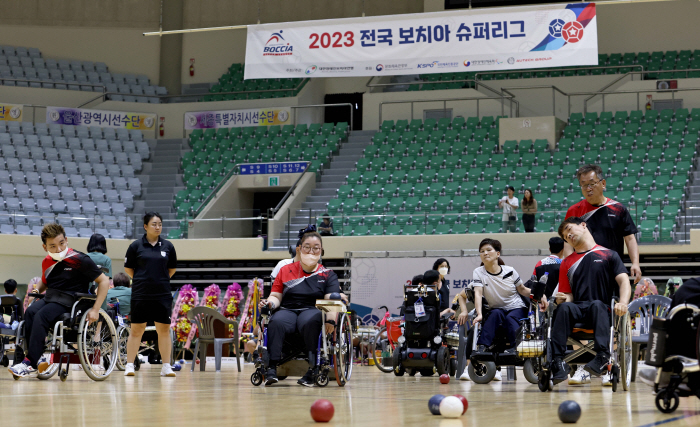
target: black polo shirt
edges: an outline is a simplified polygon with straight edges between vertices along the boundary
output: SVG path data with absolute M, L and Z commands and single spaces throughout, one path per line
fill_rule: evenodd
M 124 267 L 134 269 L 134 275 L 132 285 L 132 301 L 145 300 L 156 300 L 172 298 L 169 274 L 168 270 L 176 268 L 177 262 L 177 257 L 175 249 L 171 242 L 160 237 L 155 245 L 150 245 L 145 234 L 142 238 L 134 241 L 127 250 Z
M 94 281 L 102 274 L 101 270 L 88 255 L 83 253 L 69 248 L 65 258 L 60 261 L 55 261 L 48 255 L 42 260 L 42 281 L 48 288 L 70 293 L 89 293 L 89 283 Z
M 590 250 L 582 253 L 574 252 L 563 260 L 560 267 L 559 286 L 559 291 L 565 293 L 572 293 L 575 302 L 586 302 L 598 300 L 610 305 L 613 296 L 619 295 L 619 287 L 615 279 L 618 275 L 627 273 L 623 263 L 619 256 L 615 251 L 596 245 Z
M 638 231 L 627 208 L 621 203 L 611 199 L 607 198 L 605 204 L 598 206 L 592 205 L 584 199 L 569 208 L 565 218 L 574 217 L 581 217 L 586 223 L 597 245 L 616 251 L 621 259 L 624 257 L 624 237 L 631 235 L 636 234 Z

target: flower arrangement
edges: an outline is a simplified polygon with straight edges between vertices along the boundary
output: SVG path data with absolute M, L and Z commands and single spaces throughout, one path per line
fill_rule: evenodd
M 196 329 L 187 318 L 187 313 L 198 304 L 198 294 L 196 290 L 190 283 L 181 287 L 171 318 L 171 329 L 174 330 L 177 342 L 185 343 L 187 348 Z
M 234 320 L 238 319 L 241 313 L 240 308 L 240 303 L 243 298 L 243 293 L 239 283 L 234 283 L 229 285 L 226 291 L 221 308 L 222 308 L 222 313 L 226 318 Z M 234 336 L 233 325 L 229 325 L 229 338 Z
M 202 301 L 202 305 L 213 309 L 219 311 L 220 307 L 220 303 L 221 289 L 217 284 L 213 284 L 206 288 L 205 287 L 204 296 Z

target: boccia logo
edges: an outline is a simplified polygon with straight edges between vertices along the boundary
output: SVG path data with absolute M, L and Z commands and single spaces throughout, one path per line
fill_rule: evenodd
M 381 72 L 384 68 L 385 67 L 381 64 L 377 64 L 376 67 L 376 71 Z
M 293 55 L 293 45 L 287 42 L 282 35 L 283 29 L 278 32 L 271 33 L 271 36 L 266 43 L 263 52 L 263 56 L 282 56 Z
M 584 32 L 583 25 L 577 21 L 572 21 L 567 23 L 563 26 L 561 34 L 565 41 L 569 43 L 575 43 L 581 40 L 583 36 Z
M 562 28 L 564 27 L 565 23 L 562 19 L 556 19 L 551 21 L 548 28 L 549 30 L 549 34 L 553 37 L 558 38 L 562 37 Z

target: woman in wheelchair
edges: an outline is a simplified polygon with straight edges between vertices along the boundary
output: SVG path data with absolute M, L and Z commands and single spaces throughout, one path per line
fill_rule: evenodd
M 269 365 L 266 376 L 266 386 L 278 382 L 277 367 L 282 359 L 284 340 L 297 332 L 301 334 L 305 348 L 309 355 L 309 370 L 297 383 L 311 388 L 314 384 L 313 369 L 315 365 L 317 348 L 322 326 L 322 314 L 315 306 L 316 299 L 330 299 L 331 293 L 340 293 L 340 287 L 337 275 L 332 271 L 323 267 L 319 262 L 322 251 L 322 238 L 315 230 L 315 226 L 302 230 L 301 245 L 301 261 L 284 266 L 275 279 L 269 298 L 260 302 L 261 308 L 267 306 L 273 311 L 268 326 L 268 341 Z M 334 326 L 328 322 L 325 326 L 328 333 L 333 332 Z
M 25 377 L 36 374 L 40 358 L 44 352 L 46 339 L 49 329 L 65 314 L 70 313 L 77 294 L 88 293 L 89 283 L 95 281 L 98 285 L 97 296 L 92 308 L 88 311 L 87 320 L 91 323 L 98 320 L 100 308 L 106 296 L 109 286 L 109 279 L 86 254 L 68 248 L 68 241 L 62 226 L 51 222 L 43 227 L 41 235 L 44 250 L 49 254 L 42 260 L 42 279 L 36 290 L 40 293 L 46 290 L 45 297 L 32 303 L 25 312 L 24 331 L 24 343 L 28 343 L 24 360 L 17 363 L 9 369 L 15 378 Z
M 478 251 L 483 264 L 474 270 L 472 284 L 474 293 L 476 316 L 473 321 L 474 326 L 483 320 L 482 328 L 477 341 L 477 353 L 486 353 L 492 345 L 499 327 L 505 330 L 507 342 L 514 346 L 516 342 L 516 335 L 520 325 L 520 321 L 528 316 L 527 307 L 522 297 L 529 299 L 531 295 L 530 289 L 525 286 L 515 269 L 506 265 L 500 257 L 501 243 L 497 240 L 488 238 L 481 241 Z M 458 324 L 465 324 L 468 314 L 463 310 L 458 319 Z M 485 298 L 489 308 L 488 314 L 484 320 L 483 300 Z M 509 354 L 515 354 L 515 347 L 510 347 L 505 352 Z M 542 307 L 547 304 L 544 295 L 541 302 Z M 466 299 L 466 292 L 462 291 L 459 296 Z

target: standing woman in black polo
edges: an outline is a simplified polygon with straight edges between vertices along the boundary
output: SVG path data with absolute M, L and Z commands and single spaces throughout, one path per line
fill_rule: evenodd
M 170 364 L 172 342 L 170 332 L 172 301 L 170 279 L 176 272 L 177 257 L 175 249 L 172 243 L 160 237 L 162 229 L 162 218 L 158 212 L 147 212 L 144 217 L 144 228 L 146 232 L 142 238 L 135 241 L 127 249 L 124 267 L 125 273 L 133 278 L 132 287 L 131 312 L 131 329 L 127 345 L 127 360 L 132 361 L 126 365 L 125 376 L 135 376 L 135 371 L 133 362 L 137 356 L 142 337 L 148 322 L 154 322 L 158 336 L 158 343 L 163 363 L 161 376 L 174 377 L 176 376 Z

